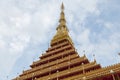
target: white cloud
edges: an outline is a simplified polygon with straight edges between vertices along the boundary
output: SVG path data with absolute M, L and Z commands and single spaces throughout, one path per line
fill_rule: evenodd
M 30 39 L 28 35 L 20 35 L 14 38 L 13 39 L 11 43 L 9 44 L 10 46 L 9 51 L 13 53 L 13 54 L 18 52 L 18 53 L 23 51 L 27 45 L 29 43 Z M 15 51 L 15 52 L 14 53 L 14 51 Z
M 12 24 L 13 22 L 14 24 L 15 27 L 23 28 L 28 26 L 26 25 L 29 25 L 31 20 L 31 16 L 28 14 L 21 14 L 23 15 L 19 15 L 15 17 L 11 17 L 10 19 Z
M 80 34 L 77 38 L 77 42 L 83 44 L 81 43 L 89 44 L 89 39 L 90 31 L 87 29 L 84 30 L 84 31 L 80 33 Z
M 79 19 L 79 22 L 84 23 L 84 21 L 89 14 L 93 14 L 96 15 L 100 14 L 100 12 L 98 8 L 98 6 L 99 0 L 91 0 L 93 1 L 85 0 L 86 1 L 82 0 L 78 0 L 74 1 L 75 2 L 71 1 L 69 2 L 69 6 L 65 7 L 74 13 L 71 14 L 73 14 L 75 19 Z M 76 13 L 75 14 L 75 12 L 76 12 Z M 69 17 L 69 16 L 68 15 L 68 17 Z
M 104 25 L 106 25 L 104 26 L 110 29 L 113 28 L 113 24 L 111 23 L 106 22 Z
M 4 48 L 5 47 L 5 43 L 0 37 L 0 49 Z

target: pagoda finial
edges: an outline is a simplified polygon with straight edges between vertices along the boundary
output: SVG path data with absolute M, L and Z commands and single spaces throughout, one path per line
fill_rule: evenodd
M 52 45 L 63 38 L 64 39 L 65 39 L 69 40 L 72 45 L 73 43 L 70 37 L 69 36 L 69 31 L 67 27 L 66 22 L 64 11 L 64 4 L 62 3 L 60 7 L 61 11 L 60 14 L 59 23 L 56 29 L 57 31 L 51 42 L 51 46 Z
M 62 1 L 61 7 L 61 11 L 60 15 L 59 24 L 57 28 L 58 31 L 58 29 L 61 30 L 62 28 L 62 27 L 66 30 L 68 31 L 66 24 L 66 21 L 64 11 L 64 5 Z
M 59 20 L 60 24 L 64 24 L 64 26 L 66 22 L 64 12 L 64 5 L 62 1 L 61 10 L 60 19 Z
M 64 5 L 62 1 L 61 9 L 63 12 L 64 9 Z

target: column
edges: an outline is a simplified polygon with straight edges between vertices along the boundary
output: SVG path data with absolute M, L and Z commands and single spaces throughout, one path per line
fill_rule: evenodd
M 114 71 L 112 70 L 110 70 L 111 76 L 112 74 L 112 79 L 115 80 L 117 80 L 115 78 Z

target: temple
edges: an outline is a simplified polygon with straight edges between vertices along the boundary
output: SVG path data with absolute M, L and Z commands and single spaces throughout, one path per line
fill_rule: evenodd
M 31 69 L 25 71 L 17 77 L 12 80 L 120 80 L 120 63 L 113 65 L 105 67 L 100 67 L 102 66 L 95 61 L 97 60 L 95 60 L 92 62 L 90 62 L 86 56 L 87 55 L 80 56 L 76 50 L 74 46 L 71 38 L 69 35 L 69 31 L 67 27 L 66 22 L 64 11 L 64 7 L 63 2 L 61 6 L 61 11 L 60 15 L 59 24 L 56 29 L 56 33 L 52 39 L 50 43 L 50 46 L 42 56 L 41 55 L 39 60 L 34 62 L 30 65 Z

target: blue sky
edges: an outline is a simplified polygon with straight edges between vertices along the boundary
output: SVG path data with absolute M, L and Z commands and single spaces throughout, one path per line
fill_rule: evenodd
M 22 73 L 22 71 L 30 68 L 29 65 L 34 61 L 38 60 L 40 55 L 45 52 L 49 46 L 50 41 L 54 35 L 56 31 L 56 28 L 58 24 L 58 20 L 60 15 L 60 6 L 62 2 L 62 0 L 45 0 L 47 1 L 41 0 L 0 0 L 0 80 L 10 80 L 18 75 Z M 116 53 L 120 53 L 120 4 L 119 6 L 120 0 L 68 0 L 64 0 L 66 20 L 67 20 L 67 25 L 69 29 L 70 36 L 71 36 L 77 51 L 79 52 L 80 56 L 81 56 L 85 53 L 89 60 L 92 61 L 94 60 L 93 54 L 95 54 L 95 57 L 97 61 L 98 64 L 99 62 L 102 66 L 106 66 L 118 63 L 120 62 L 120 56 Z

